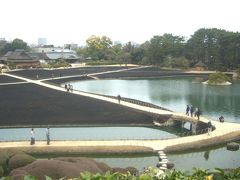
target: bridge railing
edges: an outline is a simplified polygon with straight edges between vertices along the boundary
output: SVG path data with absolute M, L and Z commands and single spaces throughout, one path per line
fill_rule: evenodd
M 174 112 L 166 108 L 164 108 L 154 104 L 142 101 L 135 99 L 125 97 L 121 97 L 121 101 L 123 101 L 138 105 L 148 107 L 157 109 L 164 110 L 172 112 Z M 72 89 L 75 91 L 86 93 L 94 95 L 96 95 L 109 98 L 114 99 L 116 99 L 116 103 L 118 101 L 118 97 L 117 96 L 105 95 L 97 93 L 88 92 L 80 90 Z M 48 81 L 44 81 L 44 83 L 45 83 L 56 86 L 61 87 L 62 87 L 61 85 Z

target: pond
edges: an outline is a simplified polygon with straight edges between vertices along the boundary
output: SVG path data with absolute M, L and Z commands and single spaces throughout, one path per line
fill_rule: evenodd
M 186 104 L 191 105 L 194 107 L 198 107 L 203 111 L 203 115 L 213 120 L 217 120 L 222 114 L 227 122 L 240 122 L 240 81 L 234 81 L 233 85 L 227 86 L 215 86 L 205 85 L 200 82 L 204 79 L 201 77 L 169 77 L 167 78 L 141 79 L 128 79 L 106 80 L 95 80 L 75 82 L 71 82 L 74 89 L 95 93 L 117 96 L 119 93 L 122 97 L 126 97 L 148 102 L 164 107 L 177 112 L 185 112 Z
M 166 131 L 158 129 L 143 127 L 64 127 L 58 128 L 50 128 L 50 134 L 51 140 L 117 140 L 140 139 L 164 139 L 177 137 L 178 136 Z M 21 141 L 30 139 L 30 128 L 11 128 L 7 129 L 0 129 L 0 141 Z M 34 128 L 36 141 L 41 140 L 46 140 L 45 128 Z
M 175 168 L 179 170 L 188 170 L 193 168 L 194 167 L 208 169 L 214 170 L 216 168 L 228 169 L 229 168 L 236 168 L 240 167 L 240 150 L 236 151 L 228 151 L 225 146 L 219 146 L 221 147 L 213 148 L 209 148 L 196 152 L 187 152 L 175 154 L 169 154 L 167 155 L 169 160 L 175 164 Z

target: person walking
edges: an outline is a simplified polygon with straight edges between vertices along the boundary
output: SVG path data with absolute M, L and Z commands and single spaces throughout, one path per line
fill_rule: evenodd
M 208 125 L 208 135 L 210 135 L 210 133 L 212 130 L 212 124 L 210 120 L 207 125 Z
M 198 108 L 196 108 L 195 116 L 197 116 L 198 121 L 200 118 L 201 113 L 202 114 L 200 109 Z
M 193 116 L 194 109 L 193 106 L 190 106 L 190 112 L 192 118 Z
M 48 145 L 50 145 L 50 128 L 48 127 L 47 126 L 46 130 L 47 144 Z
M 219 117 L 219 122 L 223 122 L 222 123 L 224 122 L 224 117 L 222 116 Z
M 121 96 L 119 95 L 117 96 L 118 100 L 119 105 L 120 104 Z
M 30 145 L 34 145 L 35 143 L 35 133 L 34 128 L 32 128 L 30 134 L 31 132 L 31 140 Z
M 188 104 L 186 110 L 186 115 L 188 115 L 189 117 L 189 112 L 190 108 Z
M 70 84 L 69 87 L 70 85 L 70 91 L 73 92 L 73 85 Z

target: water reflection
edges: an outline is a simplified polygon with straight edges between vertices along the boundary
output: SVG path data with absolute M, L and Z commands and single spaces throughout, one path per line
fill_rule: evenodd
M 206 160 L 210 159 L 209 158 L 210 152 L 210 150 L 207 150 L 204 154 L 205 161 Z
M 187 104 L 192 105 L 195 107 L 199 107 L 203 112 L 203 115 L 217 120 L 222 114 L 225 117 L 226 121 L 239 122 L 240 112 L 240 85 L 239 81 L 235 81 L 233 85 L 229 86 L 212 86 L 201 84 L 202 78 L 196 77 L 174 77 L 169 78 L 152 79 L 126 80 L 106 80 L 90 81 L 78 82 L 72 83 L 76 89 L 97 93 L 117 96 L 115 95 L 119 94 L 124 97 L 127 97 L 141 100 L 159 105 L 178 112 L 184 112 Z
M 220 147 L 216 149 L 210 149 L 204 150 L 197 152 L 191 152 L 175 154 L 168 154 L 168 157 L 170 161 L 174 162 L 175 166 L 176 169 L 181 170 L 188 170 L 194 168 L 194 167 L 214 170 L 216 168 L 221 168 L 225 169 L 232 168 L 236 168 L 240 167 L 240 150 L 236 151 L 228 151 L 227 152 L 226 147 Z
M 164 130 L 142 127 L 68 127 L 64 128 L 51 128 L 51 137 L 50 135 L 51 140 L 108 140 L 119 140 L 140 139 L 165 139 L 177 137 L 178 136 L 170 132 L 165 131 L 169 129 Z M 10 128 L 8 129 L 0 129 L 0 134 L 3 134 L 0 137 L 0 141 L 25 141 L 30 139 L 30 128 Z M 41 140 L 46 140 L 45 128 L 35 128 L 35 137 L 36 141 Z

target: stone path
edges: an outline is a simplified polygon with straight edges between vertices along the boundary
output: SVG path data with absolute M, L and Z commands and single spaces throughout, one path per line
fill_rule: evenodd
M 177 145 L 181 145 L 186 144 L 186 150 L 188 146 L 194 143 L 203 143 L 207 144 L 207 143 L 211 144 L 211 142 L 215 141 L 220 143 L 221 142 L 229 139 L 229 135 L 233 133 L 237 133 L 230 138 L 234 138 L 239 137 L 240 133 L 240 124 L 236 123 L 230 123 L 226 122 L 222 123 L 211 120 L 212 123 L 217 129 L 210 133 L 210 135 L 204 134 L 185 137 L 171 139 L 165 140 L 119 140 L 97 141 L 55 141 L 51 143 L 50 147 L 63 147 L 67 150 L 69 148 L 79 146 L 143 146 L 152 148 L 154 150 L 160 151 L 169 148 L 173 147 Z M 121 101 L 120 104 L 127 107 L 149 112 L 159 114 L 173 115 L 177 117 L 183 118 L 191 122 L 195 122 L 198 120 L 194 118 L 188 118 L 190 117 L 183 114 L 167 111 L 138 105 L 127 102 Z M 4 75 L 23 80 L 27 82 L 32 83 L 60 91 L 66 91 L 64 88 L 45 83 L 40 80 L 33 80 L 13 75 L 5 73 L 3 73 Z M 72 93 L 109 102 L 118 104 L 118 100 L 106 97 L 100 95 L 96 95 L 89 93 L 77 91 L 73 91 Z M 29 142 L 0 142 L 0 148 L 15 147 L 26 147 L 33 148 L 29 144 Z M 35 143 L 34 147 L 43 147 L 47 146 L 45 141 Z M 201 116 L 200 121 L 208 123 L 209 119 L 202 117 Z M 88 75 L 93 76 L 100 73 L 94 73 Z M 124 70 L 118 70 L 116 71 L 110 71 L 113 72 L 118 72 Z M 105 73 L 110 73 L 109 71 Z M 132 68 L 127 70 L 134 69 Z M 209 142 L 207 141 L 212 140 Z
M 0 83 L 0 86 L 12 85 L 19 84 L 25 84 L 30 82 L 15 82 L 13 83 Z
M 98 78 L 94 76 L 98 75 L 112 73 L 127 71 L 132 70 L 141 69 L 146 68 L 151 66 L 138 66 L 136 67 L 132 67 L 127 69 L 123 69 L 108 71 L 96 73 L 84 74 L 79 75 L 75 75 L 67 76 L 57 77 L 42 79 L 38 80 L 41 81 L 53 80 L 60 79 L 71 78 L 76 77 L 87 76 L 91 77 L 95 79 L 99 79 Z

